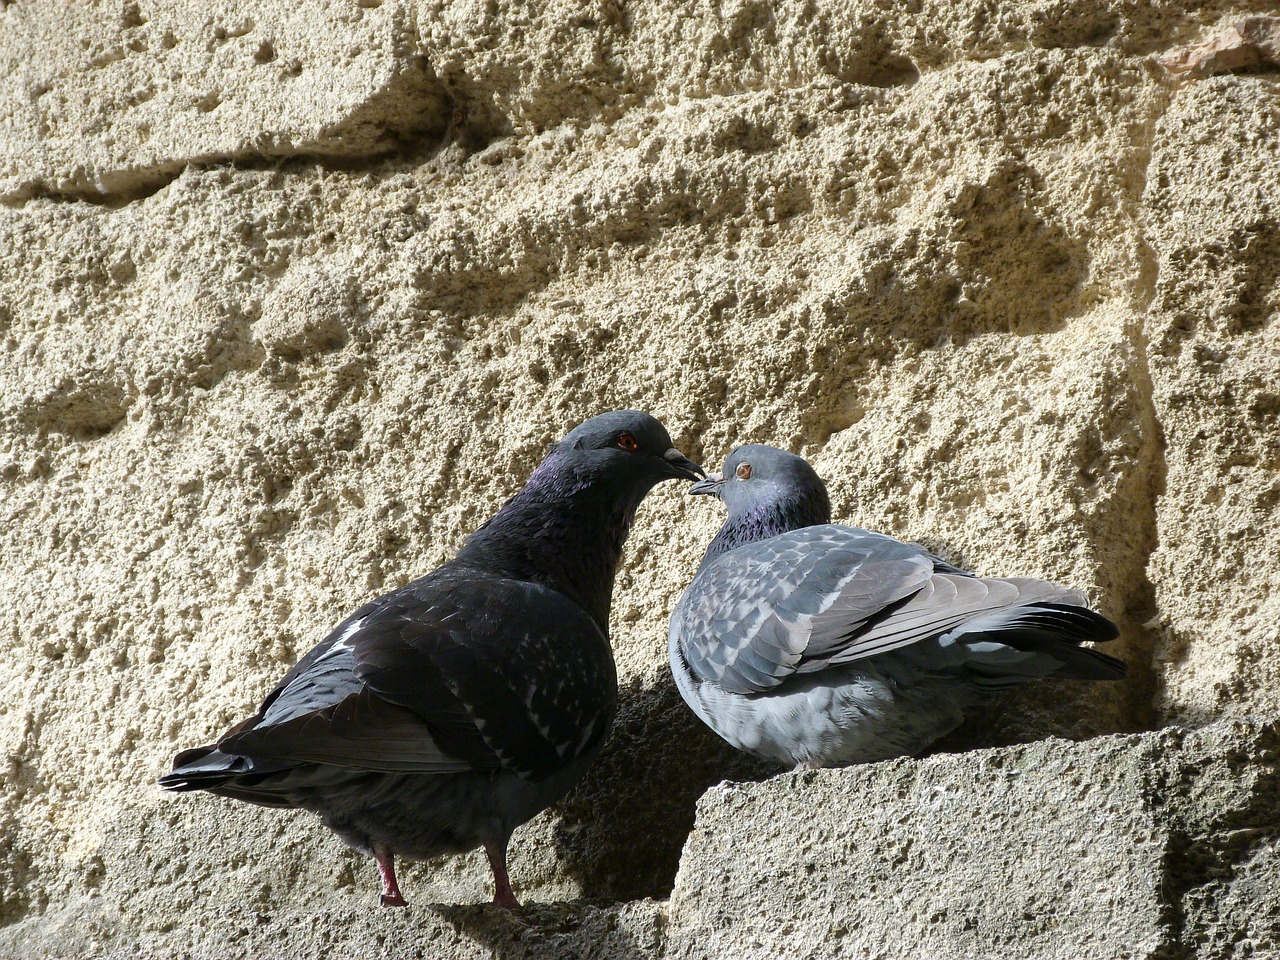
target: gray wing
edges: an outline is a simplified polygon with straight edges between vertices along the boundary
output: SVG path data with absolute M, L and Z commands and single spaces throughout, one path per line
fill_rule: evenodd
M 939 560 L 919 546 L 856 528 L 828 525 L 802 528 L 728 552 L 699 573 L 674 612 L 670 631 L 693 675 L 737 694 L 757 693 L 772 689 L 795 673 L 808 673 L 869 657 L 937 636 L 1015 605 L 1042 599 L 1078 600 L 1080 596 L 1053 584 L 1031 580 L 992 580 L 977 578 Z
M 812 662 L 841 650 L 843 639 L 855 633 L 874 618 L 918 592 L 933 574 L 933 563 L 922 550 L 889 538 L 852 528 L 827 525 L 804 528 L 734 549 L 700 571 L 674 611 L 670 630 L 694 675 L 738 694 L 769 690 L 800 669 L 807 657 Z

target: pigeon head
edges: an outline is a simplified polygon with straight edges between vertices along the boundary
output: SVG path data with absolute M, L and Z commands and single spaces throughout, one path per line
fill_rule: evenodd
M 690 495 L 714 495 L 725 502 L 729 517 L 706 553 L 704 564 L 720 554 L 745 544 L 807 526 L 830 523 L 830 505 L 825 485 L 810 465 L 800 457 L 772 446 L 753 444 L 739 447 L 727 457 L 722 471 L 694 484 L 689 490 Z
M 667 431 L 657 419 L 640 411 L 624 410 L 599 415 L 586 421 L 571 431 L 555 450 L 579 477 L 596 481 L 634 484 L 646 490 L 666 479 L 698 480 L 706 475 L 701 468 L 675 448 Z
M 799 526 L 830 522 L 830 511 L 825 485 L 810 465 L 800 457 L 775 447 L 753 444 L 738 447 L 727 458 L 722 471 L 694 484 L 688 493 L 718 496 L 725 504 L 731 516 L 781 508 L 794 513 Z
M 703 469 L 675 449 L 663 424 L 644 412 L 626 410 L 599 415 L 579 425 L 553 448 L 522 489 L 503 506 L 493 518 L 469 537 L 454 563 L 552 587 L 582 606 L 606 634 L 613 582 L 627 535 L 641 501 L 657 483 L 671 479 L 696 480 L 705 476 Z

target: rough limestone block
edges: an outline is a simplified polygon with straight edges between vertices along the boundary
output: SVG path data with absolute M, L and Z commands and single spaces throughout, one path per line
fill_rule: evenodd
M 412 26 L 401 3 L 293 3 L 264 0 L 252 3 L 146 0 L 101 5 L 64 1 L 7 6 L 0 18 L 0 198 L 12 201 L 40 193 L 94 197 L 158 189 L 189 163 L 267 160 L 298 155 L 369 157 L 395 148 L 399 140 L 429 130 L 443 130 L 448 120 L 444 96 L 427 63 L 414 48 Z
M 644 900 L 601 907 L 569 902 L 530 905 L 515 917 L 478 905 L 452 907 L 420 900 L 405 911 L 381 910 L 361 884 L 356 857 L 333 869 L 314 839 L 291 828 L 287 816 L 238 839 L 226 814 L 206 810 L 204 838 L 189 835 L 171 806 L 169 816 L 115 823 L 86 890 L 68 892 L 46 912 L 0 929 L 0 953 L 6 956 L 219 957 L 362 955 L 469 960 L 496 957 L 564 960 L 822 957 L 931 958 L 1181 958 L 1199 960 L 1272 956 L 1280 947 L 1280 720 L 1252 719 L 1074 744 L 1060 741 L 777 777 L 757 784 L 725 783 L 709 791 L 699 803 L 697 826 L 686 844 L 670 905 Z M 253 864 L 266 849 L 287 850 L 302 866 L 292 874 L 264 877 Z M 431 895 L 458 896 L 446 886 L 458 874 L 446 868 L 431 879 Z
M 648 900 L 601 908 L 581 903 L 530 907 L 517 916 L 479 906 L 425 906 L 386 911 L 349 899 L 309 911 L 242 904 L 223 904 L 172 922 L 162 929 L 138 930 L 107 904 L 77 898 L 45 919 L 34 942 L 24 923 L 0 932 L 0 946 L 7 958 L 99 957 L 108 960 L 307 960 L 318 957 L 377 957 L 389 960 L 660 960 L 664 905 Z
M 1212 77 L 1183 86 L 1156 129 L 1145 200 L 1158 270 L 1148 328 L 1151 375 L 1165 442 L 1163 492 L 1158 505 L 1159 544 L 1150 561 L 1161 640 L 1158 657 L 1164 684 L 1161 697 L 1165 715 L 1196 722 L 1225 712 L 1280 710 L 1280 566 L 1274 553 L 1280 540 L 1280 186 L 1280 90 L 1271 76 Z
M 759 784 L 723 784 L 704 795 L 671 896 L 668 957 L 686 959 L 727 957 L 1036 958 L 1194 957 L 1263 956 L 1280 946 L 1276 889 L 1264 886 L 1277 867 L 1280 724 L 1256 722 L 1222 723 L 1191 735 L 1178 730 L 1072 744 L 1056 740 L 1012 748 L 783 776 Z

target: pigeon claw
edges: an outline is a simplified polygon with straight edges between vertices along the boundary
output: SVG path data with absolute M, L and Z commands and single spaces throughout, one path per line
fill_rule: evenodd
M 496 892 L 491 905 L 496 908 L 512 911 L 519 910 L 522 906 L 512 891 L 508 889 L 509 890 Z
M 390 894 L 385 893 L 380 895 L 379 902 L 382 907 L 394 908 L 405 907 L 409 904 L 400 893 Z

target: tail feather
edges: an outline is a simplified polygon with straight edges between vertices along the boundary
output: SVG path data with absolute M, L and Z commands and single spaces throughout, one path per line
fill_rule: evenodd
M 1043 601 L 1030 605 L 1008 608 L 970 622 L 955 630 L 948 639 L 965 647 L 970 654 L 965 666 L 981 686 L 988 687 L 1013 686 L 1034 678 L 1046 676 L 1092 680 L 1120 680 L 1127 674 L 1127 666 L 1123 661 L 1079 644 L 1114 640 L 1120 633 L 1116 625 L 1104 616 L 1083 606 Z
M 294 805 L 281 790 L 271 788 L 267 781 L 281 779 L 278 775 L 292 769 L 296 765 L 285 762 L 256 761 L 247 757 L 224 753 L 215 746 L 203 746 L 182 751 L 175 758 L 172 771 L 159 779 L 158 784 L 164 789 L 176 792 L 205 790 L 215 794 L 273 807 L 290 807 Z

